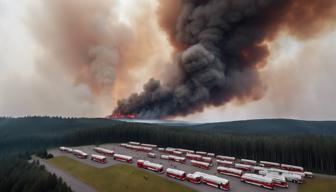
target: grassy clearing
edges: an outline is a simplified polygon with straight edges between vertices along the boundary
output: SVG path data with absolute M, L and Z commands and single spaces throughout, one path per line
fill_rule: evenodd
M 313 179 L 307 179 L 307 183 L 306 181 L 303 185 L 299 185 L 298 190 L 298 192 L 335 192 L 336 190 L 336 177 L 321 176 L 317 176 Z
M 72 159 L 65 157 L 56 157 L 47 161 L 57 167 L 67 172 L 75 177 L 91 186 L 97 190 L 97 192 L 110 192 L 114 191 L 131 192 L 137 191 L 146 192 L 170 192 L 174 191 L 185 192 L 192 192 L 196 191 L 189 188 L 179 184 L 142 170 L 137 169 L 129 165 L 124 164 L 120 164 L 109 167 L 108 168 L 100 169 L 84 164 Z

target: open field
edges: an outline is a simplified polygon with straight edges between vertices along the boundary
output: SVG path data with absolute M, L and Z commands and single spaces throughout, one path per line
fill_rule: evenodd
M 150 173 L 133 167 L 129 165 L 123 164 L 117 164 L 113 166 L 101 169 L 87 165 L 72 159 L 65 157 L 56 157 L 47 161 L 57 167 L 69 173 L 79 179 L 88 184 L 94 188 L 99 192 L 121 191 L 126 192 L 138 191 L 147 192 L 169 192 L 174 191 L 185 192 L 189 192 L 196 191 L 187 187 L 166 179 L 162 178 Z
M 147 157 L 147 153 L 142 152 L 128 149 L 123 147 L 121 147 L 117 144 L 105 144 L 100 146 L 112 150 L 118 153 L 132 156 L 134 161 L 141 159 L 148 160 L 152 162 L 162 164 L 166 168 L 170 167 L 182 170 L 188 173 L 192 173 L 196 171 L 201 171 L 209 174 L 216 175 L 222 178 L 228 179 L 230 182 L 231 192 L 240 192 L 244 191 L 259 192 L 269 192 L 270 190 L 253 185 L 242 183 L 239 178 L 221 174 L 217 173 L 216 168 L 212 167 L 210 170 L 206 170 L 195 167 L 191 165 L 189 160 L 187 160 L 187 163 L 183 164 L 162 159 L 158 158 L 153 159 Z M 123 163 L 114 160 L 109 156 L 106 164 L 102 164 L 94 162 L 88 159 L 79 159 L 72 154 L 62 152 L 57 149 L 48 150 L 50 154 L 51 152 L 55 157 L 60 156 L 65 156 L 82 163 L 91 166 L 102 169 L 121 164 Z M 154 174 L 168 180 L 178 183 L 200 192 L 216 192 L 223 191 L 216 188 L 203 184 L 195 184 L 185 181 L 181 181 L 167 177 L 165 174 Z M 281 188 L 277 187 L 274 191 L 292 192 L 297 192 L 297 188 L 298 184 L 289 183 L 289 188 Z M 89 154 L 93 154 L 97 153 L 93 150 L 94 145 L 87 146 L 71 147 L 74 149 L 78 149 L 83 151 Z M 156 150 L 154 152 L 158 155 L 161 153 Z M 153 172 L 147 170 L 143 170 L 152 174 Z M 132 166 L 137 166 L 133 162 Z
M 310 180 L 303 185 L 300 185 L 298 188 L 298 192 L 332 192 L 336 191 L 336 177 L 332 176 L 325 176 L 317 175 L 314 179 Z

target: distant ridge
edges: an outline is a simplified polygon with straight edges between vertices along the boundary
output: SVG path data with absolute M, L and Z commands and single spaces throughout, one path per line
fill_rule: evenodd
M 206 123 L 192 126 L 195 129 L 212 132 L 231 133 L 252 133 L 275 134 L 302 134 L 325 135 L 336 135 L 336 121 L 313 121 L 290 119 L 256 119 L 252 120 L 247 120 L 226 122 Z
M 17 135 L 24 134 L 24 130 L 30 127 L 30 131 L 36 130 L 40 130 L 49 134 L 52 134 L 54 130 L 65 132 L 75 129 L 81 129 L 99 127 L 106 127 L 113 126 L 117 124 L 147 124 L 151 126 L 159 125 L 163 127 L 186 128 L 197 131 L 206 132 L 212 134 L 252 134 L 287 135 L 313 135 L 336 136 L 336 121 L 312 121 L 288 119 L 263 119 L 247 120 L 226 122 L 204 123 L 197 124 L 197 123 L 187 121 L 165 120 L 150 120 L 128 119 L 112 119 L 114 120 L 103 118 L 70 118 L 48 117 L 26 117 L 22 118 L 0 118 L 0 130 L 3 134 L 15 131 Z

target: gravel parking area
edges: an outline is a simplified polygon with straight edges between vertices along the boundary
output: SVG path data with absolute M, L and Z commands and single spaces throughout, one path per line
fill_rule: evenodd
M 239 178 L 218 174 L 216 170 L 216 165 L 209 170 L 202 169 L 192 166 L 189 160 L 184 164 L 179 163 L 161 159 L 159 157 L 161 153 L 157 150 L 154 150 L 154 153 L 158 156 L 155 158 L 151 158 L 147 157 L 147 153 L 128 149 L 123 147 L 121 147 L 117 144 L 105 144 L 99 146 L 101 147 L 115 151 L 117 153 L 128 155 L 133 157 L 133 166 L 137 167 L 135 163 L 138 159 L 148 160 L 152 162 L 162 164 L 166 168 L 173 168 L 182 170 L 188 173 L 192 173 L 196 171 L 200 171 L 206 173 L 212 174 L 229 180 L 230 182 L 231 192 L 240 192 L 244 191 L 255 192 L 267 192 L 272 191 L 260 187 L 248 184 L 242 183 Z M 53 149 L 48 152 L 56 156 L 67 156 L 71 158 L 98 168 L 102 168 L 111 166 L 115 164 L 121 163 L 121 162 L 113 160 L 112 156 L 107 158 L 108 163 L 104 164 L 97 163 L 88 159 L 79 159 L 73 155 L 68 153 L 62 152 L 57 149 Z M 177 182 L 199 191 L 200 192 L 212 192 L 223 191 L 204 184 L 193 184 L 187 181 L 181 181 L 168 177 L 164 174 L 156 174 L 158 175 Z M 277 187 L 274 191 L 293 192 L 297 192 L 297 184 L 289 183 L 289 189 Z M 78 149 L 83 151 L 89 154 L 97 154 L 93 149 L 93 145 L 88 146 L 74 147 L 72 149 Z

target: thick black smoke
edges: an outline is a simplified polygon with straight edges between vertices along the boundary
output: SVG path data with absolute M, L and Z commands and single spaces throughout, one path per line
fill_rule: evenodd
M 162 118 L 179 115 L 184 115 L 203 110 L 204 107 L 221 105 L 233 99 L 237 99 L 242 101 L 259 99 L 263 94 L 265 88 L 259 78 L 258 69 L 264 65 L 269 52 L 267 42 L 272 41 L 279 31 L 285 31 L 303 39 L 311 36 L 324 27 L 326 20 L 330 21 L 335 14 L 335 1 L 303 0 L 184 0 L 179 2 L 179 14 L 175 21 L 169 21 L 175 25 L 175 29 L 169 29 L 170 37 L 176 44 L 183 45 L 178 47 L 175 59 L 173 63 L 178 65 L 178 73 L 171 75 L 175 77 L 171 82 L 164 84 L 157 80 L 152 79 L 144 85 L 144 92 L 132 94 L 128 99 L 120 100 L 113 114 L 133 114 L 143 118 Z

